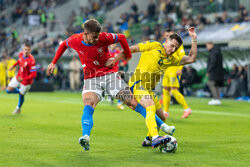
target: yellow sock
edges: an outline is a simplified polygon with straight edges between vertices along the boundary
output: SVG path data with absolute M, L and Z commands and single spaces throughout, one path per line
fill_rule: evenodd
M 147 137 L 148 135 L 151 139 L 153 137 L 151 136 L 149 130 L 147 133 Z M 157 130 L 159 134 L 160 127 L 157 127 Z
M 151 105 L 153 106 L 146 107 L 146 113 L 147 111 L 146 118 L 146 125 L 149 131 L 150 136 L 154 137 L 154 136 L 158 135 L 158 133 L 156 121 L 155 119 L 156 109 L 155 105 Z
M 165 89 L 163 89 L 163 103 L 164 111 L 168 112 L 169 110 L 170 101 L 171 99 L 169 91 Z
M 189 108 L 185 100 L 183 95 L 177 90 L 171 90 L 171 92 L 179 104 L 181 104 L 184 110 Z

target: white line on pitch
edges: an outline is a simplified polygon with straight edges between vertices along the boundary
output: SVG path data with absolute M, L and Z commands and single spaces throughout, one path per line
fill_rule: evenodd
M 82 101 L 77 98 L 72 98 L 50 97 L 44 97 L 47 99 L 44 99 L 40 97 L 34 97 L 34 96 L 30 99 L 35 100 L 41 102 L 51 102 L 55 103 L 72 104 L 83 105 Z M 214 112 L 216 111 L 199 110 L 192 110 L 192 113 L 203 114 L 214 115 L 225 116 L 229 116 L 246 117 L 250 117 L 250 115 L 246 114 L 234 113 L 222 112 L 218 111 Z M 98 105 L 110 106 L 110 104 L 105 102 L 100 102 L 100 104 Z M 169 110 L 174 111 L 183 112 L 183 110 L 181 109 L 171 109 Z M 14 98 L 10 96 L 9 99 L 10 99 Z M 1 95 L 0 97 L 1 99 Z M 28 102 L 28 99 L 27 100 Z

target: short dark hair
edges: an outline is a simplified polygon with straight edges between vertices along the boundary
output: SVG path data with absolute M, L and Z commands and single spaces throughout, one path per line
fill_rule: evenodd
M 174 32 L 174 30 L 173 30 L 169 28 L 164 31 L 169 33 L 170 32 Z
M 180 47 L 183 43 L 183 42 L 180 36 L 176 33 L 175 33 L 169 36 L 169 38 L 170 40 L 175 39 L 180 45 Z
M 29 47 L 31 47 L 31 44 L 29 43 L 24 43 L 24 46 Z
M 102 29 L 100 24 L 97 20 L 93 19 L 89 19 L 91 20 L 87 20 L 84 24 L 84 30 L 88 31 L 89 32 L 95 32 L 99 33 L 101 30 Z

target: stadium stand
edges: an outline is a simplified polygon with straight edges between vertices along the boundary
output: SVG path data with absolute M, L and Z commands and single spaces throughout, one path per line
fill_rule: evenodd
M 75 0 L 70 1 L 66 0 L 27 0 L 29 1 L 17 0 L 10 1 L 0 0 L 0 55 L 7 54 L 16 58 L 21 47 L 20 45 L 25 41 L 32 44 L 33 52 L 37 60 L 40 72 L 37 82 L 50 82 L 53 78 L 58 80 L 57 89 L 69 89 L 68 72 L 68 66 L 62 63 L 70 60 L 72 56 L 77 54 L 71 50 L 66 51 L 54 77 L 48 78 L 45 74 L 45 69 L 49 59 L 51 59 L 59 45 L 60 41 L 65 39 L 72 34 L 81 32 L 84 21 L 90 18 L 95 18 L 102 23 L 103 31 L 109 32 L 124 33 L 126 36 L 130 45 L 139 42 L 151 39 L 163 42 L 162 32 L 167 28 L 171 28 L 175 30 L 180 34 L 184 41 L 184 45 L 187 53 L 190 43 L 186 29 L 190 26 L 195 26 L 197 30 L 199 43 L 198 54 L 198 61 L 191 67 L 186 67 L 186 74 L 198 77 L 189 81 L 190 76 L 186 79 L 184 88 L 189 92 L 206 89 L 206 82 L 205 71 L 208 52 L 205 48 L 205 43 L 210 40 L 221 46 L 224 59 L 224 64 L 226 73 L 230 74 L 234 63 L 238 66 L 244 66 L 238 76 L 237 85 L 245 85 L 240 95 L 246 95 L 249 90 L 249 86 L 248 69 L 250 51 L 249 47 L 250 39 L 250 26 L 249 1 L 229 1 L 222 3 L 218 1 L 189 0 L 104 0 L 79 1 Z M 234 85 L 234 78 L 230 75 L 226 75 L 226 87 L 224 93 L 227 96 L 233 97 L 240 96 L 226 90 Z M 135 55 L 129 65 L 129 71 L 133 71 L 140 57 Z

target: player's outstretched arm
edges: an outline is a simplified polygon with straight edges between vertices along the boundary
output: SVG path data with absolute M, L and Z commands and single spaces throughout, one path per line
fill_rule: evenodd
M 14 64 L 12 65 L 14 66 L 12 66 L 7 70 L 11 71 L 19 64 L 19 60 Z
M 124 34 L 118 34 L 117 37 L 118 38 L 117 41 L 118 42 L 120 43 L 123 49 L 123 52 L 122 52 L 117 56 L 115 58 L 111 58 L 106 61 L 105 66 L 108 67 L 113 67 L 117 61 L 121 61 L 119 60 L 124 59 L 127 61 L 129 61 L 131 58 L 132 57 L 130 49 L 127 42 L 126 38 Z
M 191 49 L 188 55 L 189 56 L 183 56 L 182 61 L 181 59 L 180 65 L 183 65 L 192 63 L 196 61 L 197 51 L 197 36 L 195 32 L 195 28 L 193 27 L 191 27 L 188 29 L 189 35 L 191 38 L 192 42 Z
M 105 66 L 109 67 L 113 67 L 117 61 L 119 61 L 123 59 L 123 60 L 128 61 L 132 59 L 127 57 L 126 58 L 126 53 L 124 53 L 124 51 L 122 52 L 117 56 L 115 58 L 111 58 L 106 61 Z M 133 53 L 140 52 L 139 47 L 138 45 L 134 45 L 129 48 L 132 54 Z
M 139 45 L 137 44 L 130 47 L 130 49 L 131 53 L 135 53 L 140 52 Z
M 53 58 L 52 62 L 48 65 L 47 74 L 50 75 L 51 75 L 56 67 L 56 64 L 59 59 L 63 54 L 67 48 L 67 45 L 65 40 L 64 42 L 62 42 L 58 49 L 57 50 L 57 51 L 54 58 Z

